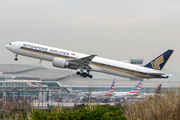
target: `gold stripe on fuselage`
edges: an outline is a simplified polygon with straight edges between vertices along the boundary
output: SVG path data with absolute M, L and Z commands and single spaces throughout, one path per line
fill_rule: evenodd
M 154 77 L 147 74 L 140 73 L 135 71 L 127 70 L 124 69 L 111 66 L 103 65 L 99 63 L 92 62 L 91 64 L 90 62 L 90 65 L 94 65 L 95 66 L 104 68 L 109 69 L 120 72 L 128 74 L 139 77 L 144 78 L 154 78 Z M 25 50 L 31 52 L 37 53 L 49 56 L 62 58 L 67 59 L 72 59 L 72 57 L 62 56 L 63 55 L 58 55 L 51 53 L 48 52 L 48 53 L 42 51 L 32 50 L 34 49 L 22 48 L 22 47 L 19 49 Z
M 154 78 L 154 77 L 147 74 L 140 73 L 135 71 L 127 70 L 120 68 L 114 67 L 112 66 L 102 65 L 98 63 L 92 63 L 89 65 L 92 65 L 104 68 L 109 69 L 120 72 L 128 74 L 139 77 L 144 78 Z

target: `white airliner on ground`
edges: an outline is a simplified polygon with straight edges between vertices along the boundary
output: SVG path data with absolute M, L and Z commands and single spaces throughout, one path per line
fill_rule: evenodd
M 89 97 L 90 98 L 101 100 L 109 100 L 113 95 L 114 97 L 114 89 L 115 83 L 115 79 L 114 79 L 110 88 L 109 91 L 99 92 L 95 92 L 91 91 L 93 92 L 89 92 L 81 93 L 80 96 L 81 96 L 80 99 L 84 99 Z
M 93 76 L 89 74 L 91 70 L 92 71 L 100 72 L 114 75 L 129 78 L 144 78 L 148 79 L 153 78 L 168 78 L 169 75 L 167 74 L 162 73 L 161 71 L 170 57 L 174 51 L 175 50 L 168 50 L 164 53 L 146 65 L 144 66 L 140 66 L 109 59 L 99 57 L 95 55 L 88 55 L 76 52 L 56 48 L 28 42 L 12 42 L 8 44 L 7 43 L 6 48 L 13 52 L 15 55 L 15 61 L 19 60 L 17 59 L 18 55 L 21 55 L 29 57 L 35 58 L 52 62 L 53 66 L 61 68 L 65 68 L 77 70 L 78 69 L 81 71 L 76 73 L 84 77 L 88 77 L 92 78 Z
M 164 95 L 161 93 L 161 89 L 162 85 L 161 83 L 160 86 L 159 84 L 155 91 L 155 93 L 142 93 L 144 94 L 140 97 L 138 98 L 145 98 L 151 96 L 158 95 L 162 94 L 160 95 Z
M 140 95 L 140 91 L 142 86 L 143 80 L 142 80 L 129 92 L 115 92 L 113 97 L 110 98 L 115 100 L 119 99 L 133 98 L 134 98 Z

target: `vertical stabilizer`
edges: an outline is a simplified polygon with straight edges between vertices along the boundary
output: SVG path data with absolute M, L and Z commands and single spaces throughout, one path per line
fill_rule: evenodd
M 128 96 L 138 96 L 138 95 L 140 92 L 142 86 L 143 80 L 141 80 L 128 94 Z
M 161 92 L 161 88 L 162 84 L 161 84 L 157 87 L 156 92 L 156 94 L 160 94 Z
M 144 66 L 145 67 L 151 68 L 159 70 L 162 70 L 171 56 L 173 54 L 174 50 L 169 50 L 171 49 L 168 50 L 153 60 Z
M 107 92 L 106 93 L 104 96 L 112 96 L 114 92 L 115 80 L 116 79 L 114 79 L 111 86 L 110 90 Z

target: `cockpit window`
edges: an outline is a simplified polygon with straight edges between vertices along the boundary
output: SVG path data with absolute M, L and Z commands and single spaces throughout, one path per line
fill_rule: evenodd
M 9 45 L 12 45 L 12 43 L 9 43 Z

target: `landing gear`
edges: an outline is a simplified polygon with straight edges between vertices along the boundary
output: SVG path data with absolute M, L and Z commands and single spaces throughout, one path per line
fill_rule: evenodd
M 80 75 L 80 72 L 76 72 L 77 75 Z
M 93 76 L 91 75 L 89 75 L 89 78 L 93 78 Z
M 93 78 L 93 76 L 89 74 L 89 71 L 88 73 L 84 72 L 76 72 L 76 74 L 81 76 L 85 78 L 86 77 Z
M 14 60 L 17 61 L 18 61 L 18 57 L 17 59 L 18 55 L 19 54 L 15 54 L 15 56 Z
M 18 58 L 14 58 L 15 61 L 18 61 Z

